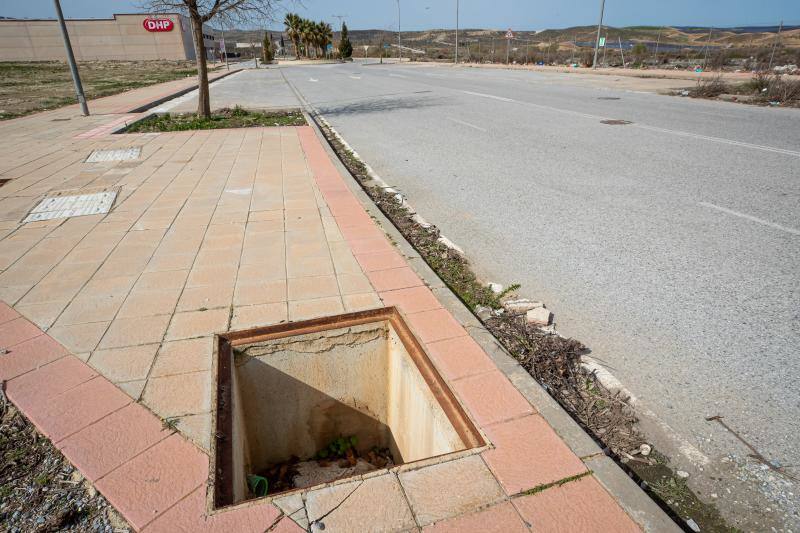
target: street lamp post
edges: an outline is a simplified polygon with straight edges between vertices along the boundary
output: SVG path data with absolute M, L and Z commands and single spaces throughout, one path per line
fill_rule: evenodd
M 459 0 L 456 0 L 456 23 L 455 46 L 455 63 L 458 64 L 459 60 L 459 4 L 460 4 Z
M 605 0 L 601 0 L 600 18 L 599 20 L 597 33 L 595 46 L 593 63 L 592 68 L 595 69 L 597 68 L 597 63 L 599 47 L 600 37 L 601 30 L 603 21 Z
M 400 0 L 397 0 L 398 14 L 398 57 L 400 64 L 402 61 L 402 51 L 401 30 L 401 17 L 400 4 Z
M 68 33 L 59 0 L 54 0 L 55 8 L 67 56 L 67 60 L 70 69 L 74 84 L 78 102 L 80 104 L 82 115 L 88 116 L 89 112 L 82 85 L 76 64 Z

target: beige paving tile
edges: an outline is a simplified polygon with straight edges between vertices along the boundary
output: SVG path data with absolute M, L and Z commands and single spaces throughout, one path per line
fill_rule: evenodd
M 67 325 L 100 322 L 116 315 L 124 300 L 124 295 L 117 295 L 115 296 L 93 297 L 88 298 L 84 297 L 80 297 L 73 300 L 56 321 L 56 325 Z
M 374 290 L 370 282 L 364 274 L 339 274 L 337 278 L 342 296 L 343 295 L 367 293 Z
M 81 354 L 91 352 L 95 349 L 108 328 L 110 322 L 99 322 L 99 323 L 62 326 L 52 327 L 47 333 L 74 354 Z
M 234 289 L 233 285 L 215 284 L 215 285 L 196 287 L 188 287 L 184 289 L 178 302 L 177 312 L 213 309 L 223 307 L 227 308 L 231 306 L 233 298 Z
M 23 316 L 43 330 L 46 330 L 51 327 L 61 312 L 66 308 L 69 303 L 67 300 L 62 302 L 48 302 L 36 304 L 22 305 L 18 305 L 14 308 Z
M 275 210 L 261 211 L 256 211 L 250 212 L 248 221 L 252 222 L 269 221 L 279 221 L 283 222 L 284 215 L 284 211 L 280 209 Z
M 172 270 L 174 271 L 152 272 L 145 272 L 140 276 L 133 289 L 147 290 L 158 289 L 156 290 L 175 289 L 179 289 L 183 287 L 189 274 L 189 270 Z
M 233 286 L 236 280 L 237 270 L 236 265 L 223 265 L 219 266 L 213 266 L 194 269 L 189 274 L 186 287 L 194 287 L 216 285 L 220 284 Z
M 104 349 L 157 343 L 161 342 L 170 319 L 170 315 L 161 315 L 152 317 L 122 318 L 114 320 L 100 343 L 99 348 Z
M 336 277 L 332 276 L 314 276 L 316 277 L 297 278 L 288 280 L 288 296 L 290 301 L 315 299 L 339 295 L 339 288 Z
M 238 307 L 234 307 L 231 325 L 231 329 L 241 329 L 271 325 L 288 321 L 288 310 L 287 303 L 282 302 L 280 303 L 273 303 Z
M 227 331 L 230 309 L 219 309 L 203 311 L 196 311 L 177 313 L 173 316 L 166 336 L 166 340 L 177 340 L 197 337 L 201 337 L 222 332 Z
M 192 267 L 195 257 L 195 253 L 182 253 L 180 254 L 155 254 L 150 260 L 145 268 L 145 272 L 157 272 L 179 270 L 187 270 Z
M 139 380 L 122 383 L 116 383 L 117 387 L 118 387 L 135 401 L 139 400 L 143 391 L 144 387 L 147 381 L 143 379 Z
M 147 377 L 159 346 L 158 344 L 94 351 L 87 362 L 106 378 L 115 383 L 143 380 Z
M 211 413 L 202 413 L 198 414 L 179 417 L 175 418 L 176 427 L 180 433 L 206 452 L 210 454 L 211 448 L 211 432 L 212 418 Z
M 118 313 L 116 318 L 133 318 L 169 314 L 173 313 L 179 296 L 181 292 L 181 288 L 168 288 L 144 290 L 135 289 L 128 296 Z
M 287 292 L 286 281 L 282 280 L 259 282 L 248 282 L 242 283 L 240 280 L 235 289 L 233 303 L 236 306 L 241 306 L 262 304 L 269 303 L 275 303 L 287 300 Z
M 154 378 L 149 379 L 145 387 L 142 397 L 142 402 L 162 418 L 176 417 L 185 415 L 210 412 L 211 406 L 211 373 L 207 371 Z
M 289 321 L 295 321 L 338 314 L 344 312 L 344 306 L 340 297 L 329 297 L 311 300 L 293 301 L 289 301 Z
M 201 371 L 209 371 L 212 367 L 213 337 L 202 338 L 165 342 L 159 350 L 150 374 L 151 377 L 157 377 Z
M 80 296 L 86 298 L 120 295 L 124 295 L 128 293 L 138 278 L 139 273 L 132 275 L 126 275 L 91 279 L 80 292 Z
M 416 523 L 396 477 L 392 473 L 362 480 L 340 484 L 308 492 L 305 497 L 309 522 L 315 523 L 314 530 L 345 531 L 407 531 L 416 529 Z
M 500 486 L 479 456 L 470 456 L 465 458 L 446 462 L 416 470 L 400 472 L 399 478 L 420 525 L 424 525 L 485 507 L 504 499 L 504 494 Z
M 345 311 L 349 312 L 353 312 L 371 309 L 378 309 L 384 306 L 376 293 L 370 292 L 371 293 L 342 295 L 342 299 L 344 304 Z

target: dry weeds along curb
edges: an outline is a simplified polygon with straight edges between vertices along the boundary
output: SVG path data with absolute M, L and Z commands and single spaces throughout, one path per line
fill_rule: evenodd
M 514 304 L 533 302 L 526 300 L 505 300 L 505 296 L 519 287 L 513 286 L 499 294 L 477 279 L 462 250 L 441 234 L 438 229 L 415 212 L 401 192 L 390 186 L 374 172 L 324 118 L 314 111 L 310 115 L 336 155 L 370 198 L 430 267 L 505 349 L 590 436 L 603 445 L 603 451 L 640 485 L 673 520 L 684 525 L 690 517 L 671 507 L 639 477 L 640 468 L 631 468 L 636 463 L 650 467 L 653 460 L 634 457 L 646 445 L 642 436 L 636 429 L 637 418 L 625 390 L 606 387 L 597 370 L 582 359 L 585 349 L 578 341 L 564 338 L 556 332 L 554 326 L 539 327 L 540 322 L 527 320 L 527 310 L 515 309 Z M 712 519 L 702 525 L 710 531 L 728 531 L 716 508 L 702 504 L 688 488 L 688 498 L 696 505 L 709 510 Z M 492 312 L 481 316 L 475 312 L 481 307 L 489 307 Z

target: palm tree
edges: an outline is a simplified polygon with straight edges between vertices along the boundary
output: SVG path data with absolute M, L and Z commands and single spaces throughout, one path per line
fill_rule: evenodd
M 332 28 L 330 24 L 326 22 L 322 22 L 319 26 L 320 47 L 323 51 L 323 57 L 328 44 L 332 42 L 333 38 L 333 32 Z
M 314 43 L 314 28 L 315 24 L 309 20 L 303 19 L 300 26 L 300 38 L 303 43 L 305 55 L 310 58 L 310 48 Z
M 287 35 L 294 45 L 296 58 L 300 58 L 301 53 L 300 49 L 301 31 L 303 20 L 299 15 L 292 13 L 288 13 L 285 18 L 284 23 L 286 27 Z

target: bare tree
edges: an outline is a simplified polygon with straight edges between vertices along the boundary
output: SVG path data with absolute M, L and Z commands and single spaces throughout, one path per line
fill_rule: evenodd
M 141 4 L 144 9 L 154 13 L 172 12 L 176 11 L 188 15 L 191 21 L 198 73 L 198 106 L 197 113 L 199 117 L 209 118 L 211 113 L 210 106 L 208 74 L 204 43 L 203 24 L 216 19 L 232 23 L 251 22 L 261 20 L 271 20 L 275 10 L 282 0 L 144 0 Z

